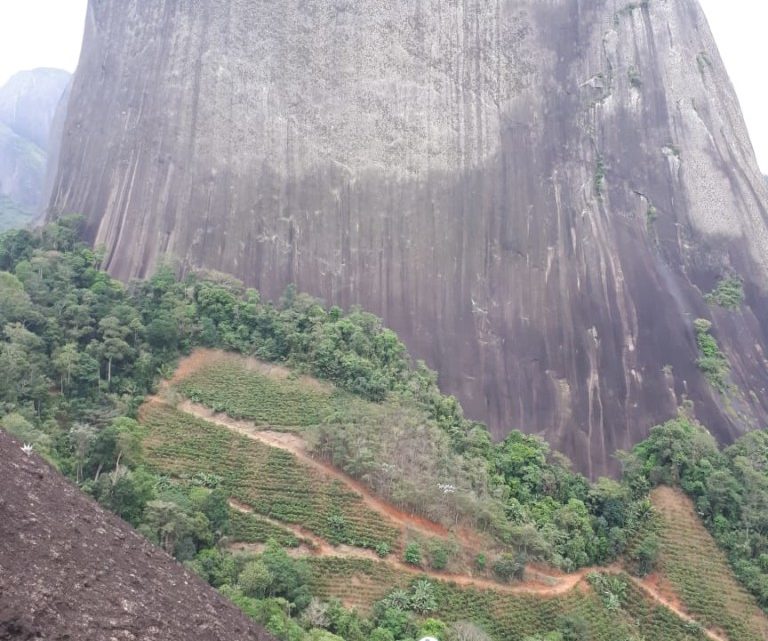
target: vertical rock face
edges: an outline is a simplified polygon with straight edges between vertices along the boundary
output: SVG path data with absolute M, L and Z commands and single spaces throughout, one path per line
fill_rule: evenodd
M 82 60 L 74 83 L 50 209 L 52 215 L 83 212 L 92 241 L 106 246 L 109 271 L 123 279 L 149 274 L 165 256 L 175 258 L 184 269 L 207 267 L 233 273 L 274 298 L 289 284 L 345 307 L 357 303 L 383 316 L 417 355 L 439 370 L 444 389 L 458 395 L 469 416 L 487 421 L 498 438 L 514 427 L 544 435 L 592 475 L 612 470 L 612 453 L 637 441 L 688 398 L 698 414 L 723 441 L 762 422 L 768 411 L 768 369 L 764 355 L 768 328 L 768 191 L 756 164 L 740 109 L 701 10 L 695 0 L 494 0 L 300 0 L 179 3 L 168 0 L 91 0 Z M 714 320 L 713 332 L 730 361 L 732 388 L 720 394 L 699 371 L 693 321 L 701 316 Z M 709 307 L 702 296 L 729 275 L 743 279 L 746 301 L 737 312 Z

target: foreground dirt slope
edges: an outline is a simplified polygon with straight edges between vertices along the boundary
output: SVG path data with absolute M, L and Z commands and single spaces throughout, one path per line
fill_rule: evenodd
M 271 641 L 272 637 L 247 619 L 235 607 L 112 514 L 106 512 L 35 455 L 24 454 L 19 443 L 0 430 L 0 639 L 103 641 L 121 640 L 154 641 Z

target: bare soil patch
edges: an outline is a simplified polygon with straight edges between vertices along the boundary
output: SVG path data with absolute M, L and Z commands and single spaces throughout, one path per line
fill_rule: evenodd
M 294 376 L 297 381 L 310 388 L 315 390 L 329 393 L 333 391 L 333 385 L 308 375 L 300 375 L 296 377 L 294 373 L 286 367 L 275 363 L 270 363 L 256 358 L 205 348 L 197 348 L 191 354 L 180 359 L 179 363 L 173 375 L 169 380 L 163 383 L 167 386 L 175 386 L 204 367 L 217 363 L 230 362 L 236 363 L 247 370 L 256 372 L 264 376 L 277 380 L 284 380 Z

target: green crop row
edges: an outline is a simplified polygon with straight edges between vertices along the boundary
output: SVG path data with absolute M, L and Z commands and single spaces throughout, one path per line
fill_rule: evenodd
M 698 626 L 684 621 L 669 609 L 650 602 L 644 593 L 636 586 L 630 584 L 626 598 L 622 602 L 623 609 L 633 619 L 640 630 L 643 639 L 665 641 L 706 641 L 708 638 Z
M 689 613 L 706 626 L 724 631 L 731 641 L 764 641 L 768 636 L 768 628 L 754 600 L 735 579 L 726 559 L 714 541 L 694 515 L 684 510 L 662 508 L 659 512 L 660 526 L 658 531 L 661 541 L 661 568 Z
M 274 524 L 255 514 L 249 514 L 231 509 L 229 523 L 229 537 L 234 541 L 244 543 L 265 543 L 271 539 L 276 541 L 281 547 L 298 547 L 301 541 L 291 532 Z
M 314 388 L 298 380 L 283 379 L 277 380 L 248 368 L 242 363 L 231 360 L 209 365 L 190 376 L 179 385 L 179 391 L 192 400 L 203 404 L 215 411 L 226 413 L 234 418 L 250 420 L 260 425 L 280 428 L 291 427 L 304 427 L 319 424 L 335 408 L 341 405 L 349 395 L 341 392 L 332 392 Z

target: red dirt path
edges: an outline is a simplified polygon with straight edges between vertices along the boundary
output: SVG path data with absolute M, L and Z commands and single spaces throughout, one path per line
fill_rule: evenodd
M 341 482 L 360 495 L 367 506 L 403 528 L 433 536 L 448 537 L 451 533 L 444 526 L 401 510 L 378 497 L 366 486 L 326 462 L 313 458 L 307 450 L 305 442 L 298 435 L 281 432 L 266 431 L 250 422 L 237 420 L 223 414 L 218 414 L 204 406 L 184 399 L 176 407 L 181 411 L 227 428 L 271 446 L 289 451 L 304 463 Z M 584 569 L 572 574 L 547 573 L 538 569 L 531 572 L 538 580 L 512 585 L 508 585 L 466 575 L 452 574 L 414 568 L 397 559 L 389 557 L 384 562 L 406 571 L 430 576 L 438 580 L 450 581 L 463 586 L 487 589 L 508 593 L 533 594 L 545 597 L 562 595 L 579 586 L 591 572 L 615 573 L 624 572 L 619 565 Z M 677 597 L 659 577 L 653 575 L 644 579 L 629 577 L 654 602 L 669 609 L 686 622 L 697 623 L 694 619 L 684 611 Z M 214 350 L 198 349 L 181 361 L 172 378 L 161 386 L 161 391 L 173 386 L 212 362 L 233 358 L 245 358 Z M 311 542 L 316 554 L 324 556 L 354 556 L 374 558 L 370 552 L 346 547 L 337 548 L 300 528 L 295 528 L 294 534 Z M 287 374 L 284 368 L 265 364 L 249 357 L 246 362 L 268 374 L 282 378 Z M 477 546 L 478 537 L 465 530 L 455 533 L 461 542 L 471 547 Z M 709 641 L 730 641 L 714 631 L 701 627 Z M 151 402 L 165 402 L 156 396 L 147 400 Z M 244 505 L 232 504 L 236 509 L 249 510 Z M 280 527 L 292 529 L 283 522 Z M 553 582 L 549 586 L 540 581 Z M 317 385 L 326 385 L 318 380 Z
M 447 537 L 451 534 L 444 526 L 404 511 L 383 500 L 372 492 L 367 486 L 337 469 L 327 462 L 312 457 L 307 450 L 305 442 L 295 434 L 265 430 L 256 426 L 251 422 L 234 419 L 225 414 L 216 413 L 204 406 L 185 400 L 178 403 L 177 409 L 193 416 L 222 426 L 265 444 L 290 452 L 303 463 L 316 469 L 326 476 L 339 481 L 361 496 L 366 506 L 376 512 L 384 515 L 401 528 L 413 530 L 431 536 Z

